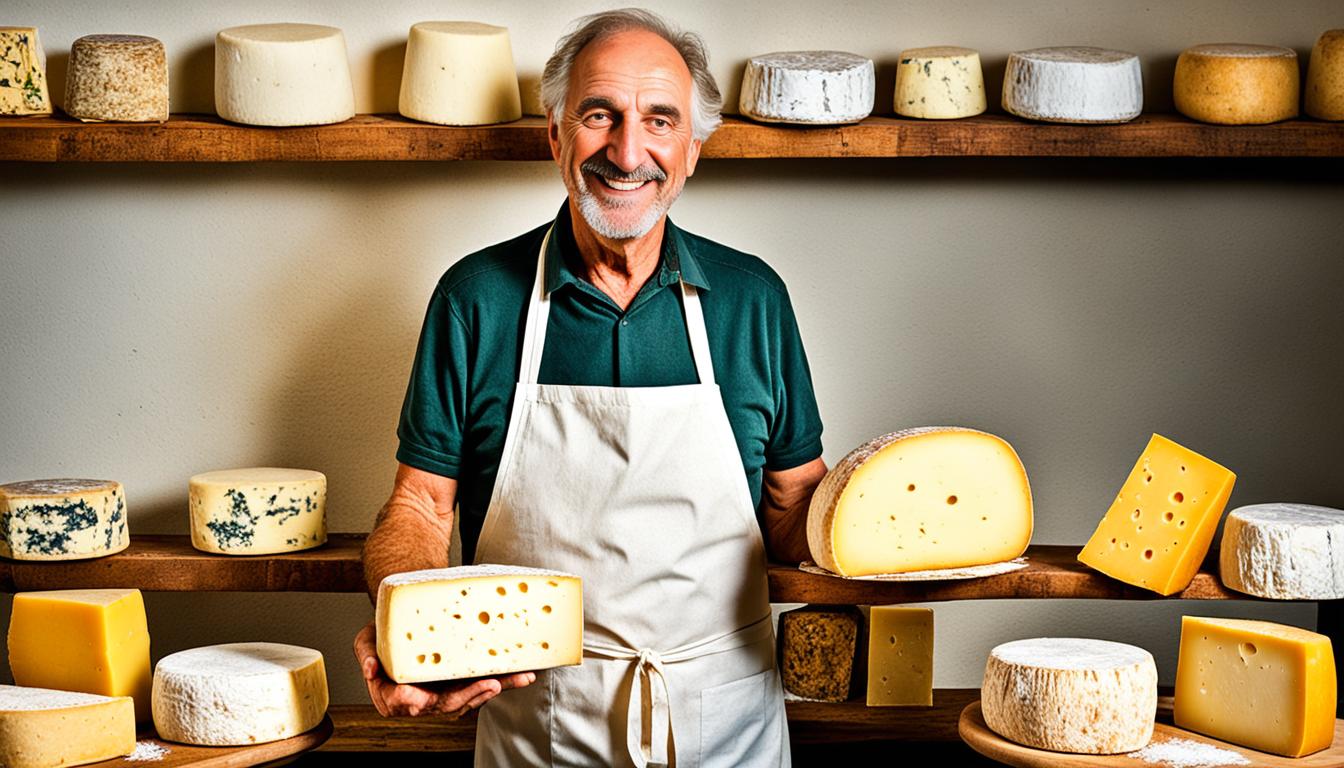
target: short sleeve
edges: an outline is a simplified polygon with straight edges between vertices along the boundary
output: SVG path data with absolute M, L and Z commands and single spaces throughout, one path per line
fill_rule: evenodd
M 787 292 L 782 292 L 778 312 L 778 322 L 773 325 L 779 333 L 773 344 L 776 354 L 771 357 L 778 362 L 772 375 L 775 410 L 765 453 L 765 469 L 775 471 L 789 469 L 809 462 L 822 456 L 822 426 L 809 367 L 793 308 Z
M 460 470 L 467 401 L 469 332 L 453 308 L 449 298 L 441 289 L 436 289 L 427 310 L 416 352 L 397 430 L 399 445 L 396 456 L 399 462 L 424 471 L 457 479 Z

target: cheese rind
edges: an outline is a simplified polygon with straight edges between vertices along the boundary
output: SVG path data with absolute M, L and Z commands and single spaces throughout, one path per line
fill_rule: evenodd
M 983 714 L 990 729 L 1007 739 L 1034 748 L 1086 754 L 1115 754 L 1141 749 L 1153 736 L 1157 702 L 1157 673 L 1154 659 L 1148 651 L 1131 645 L 1101 640 L 1073 638 L 1040 638 L 1010 642 L 992 649 L 987 664 L 981 693 Z
M 582 658 L 583 626 L 582 584 L 579 577 L 555 571 L 500 565 L 488 565 L 414 571 L 386 577 L 379 586 L 376 610 L 377 651 L 386 675 L 398 683 L 446 680 L 581 664 Z
M 824 125 L 858 122 L 872 113 L 875 100 L 875 77 L 873 61 L 864 57 L 838 51 L 798 51 L 772 53 L 750 58 L 747 63 L 740 92 L 739 107 L 743 115 L 762 122 Z
M 1310 57 L 1304 95 L 1304 111 L 1309 115 L 1318 119 L 1334 121 L 1344 120 L 1344 29 L 1335 29 L 1324 32 L 1314 46 Z
M 164 46 L 158 39 L 135 35 L 90 35 L 77 39 L 72 45 L 66 81 L 64 109 L 70 115 L 84 121 L 164 122 L 169 118 L 168 71 Z
M 982 114 L 987 107 L 980 56 L 977 51 L 967 48 L 948 46 L 907 49 L 901 53 L 897 70 L 893 111 L 904 116 L 925 119 L 954 119 Z
M 182 651 L 163 658 L 155 669 L 153 685 L 153 719 L 158 736 L 167 740 L 203 746 L 230 746 L 269 742 L 288 738 L 310 730 L 321 722 L 328 705 L 328 688 L 322 653 L 298 646 L 261 642 L 216 645 Z
M 828 606 L 806 606 L 779 614 L 780 673 L 784 689 L 791 694 L 808 699 L 836 702 L 847 701 L 853 686 L 856 656 L 862 615 L 852 607 Z
M 233 122 L 262 126 L 293 126 L 338 123 L 355 115 L 354 96 L 343 33 L 337 28 L 317 25 L 281 23 L 241 26 L 221 30 L 216 37 L 215 60 L 215 106 L 220 117 Z
M 1333 741 L 1337 692 L 1334 659 L 1329 637 L 1299 628 L 1261 621 L 1183 616 L 1175 694 L 1174 721 L 1177 726 L 1262 751 L 1298 758 L 1329 747 Z
M 1224 527 L 1220 555 L 1220 572 L 1223 583 L 1231 589 L 1265 598 L 1289 600 L 1327 600 L 1344 599 L 1344 511 L 1305 504 L 1269 503 L 1241 507 L 1229 513 Z
M 1010 53 L 1006 69 L 1002 97 L 1002 107 L 1011 114 L 1033 120 L 1064 123 L 1118 123 L 1130 121 L 1141 113 L 1143 104 L 1142 78 L 1139 58 L 1133 53 L 1090 47 L 1050 47 Z
M 150 639 L 143 599 L 138 589 L 88 589 L 29 592 L 15 594 L 7 638 L 10 666 L 15 682 L 22 686 L 76 691 L 107 696 L 134 698 L 136 719 L 147 721 L 150 716 Z
M 1234 125 L 1270 123 L 1297 117 L 1299 100 L 1299 71 L 1296 53 L 1287 47 L 1241 44 L 1205 44 L 1188 48 L 1179 55 L 1174 73 L 1173 94 L 1176 109 L 1185 116 L 1207 123 Z
M 866 705 L 870 707 L 881 706 L 932 706 L 934 637 L 934 613 L 928 608 L 896 606 L 873 606 L 868 610 L 867 675 Z
M 1229 469 L 1154 433 L 1110 507 L 1077 559 L 1112 578 L 1168 596 L 1187 588 L 1206 556 L 1237 477 Z
M 45 768 L 88 764 L 130 754 L 136 748 L 136 729 L 133 703 L 129 697 L 112 698 L 84 693 L 6 685 L 0 685 L 0 764 L 9 768 Z
M 1001 437 L 961 427 L 922 427 L 882 435 L 857 448 L 832 467 L 813 494 L 808 513 L 808 543 L 813 558 L 819 566 L 840 575 L 856 576 L 980 565 L 1010 560 L 1025 552 L 1032 532 L 1032 500 L 1025 469 L 1013 448 Z
M 126 504 L 122 484 L 112 481 L 80 479 L 52 479 L 20 482 L 0 485 L 0 556 L 21 560 L 70 560 L 100 557 L 121 551 L 129 547 Z
M 507 28 L 472 22 L 420 22 L 410 28 L 399 99 L 399 111 L 403 116 L 426 122 L 449 125 L 481 125 L 518 120 L 522 113 L 519 87 Z
M 310 470 L 277 468 L 247 468 L 207 472 L 193 476 L 189 482 L 189 504 L 193 547 L 206 552 L 235 555 L 269 554 L 304 550 L 321 545 L 327 541 L 325 516 L 326 478 L 322 473 Z
M 53 113 L 46 76 L 46 59 L 36 27 L 0 26 L 0 116 L 48 115 Z

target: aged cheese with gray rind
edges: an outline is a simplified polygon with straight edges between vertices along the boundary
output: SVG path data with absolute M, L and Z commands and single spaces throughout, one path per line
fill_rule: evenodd
M 973 116 L 983 113 L 987 106 L 979 52 L 968 48 L 941 46 L 911 49 L 902 52 L 897 69 L 894 103 L 895 112 L 904 116 L 925 119 L 953 119 Z
M 36 27 L 0 26 L 0 116 L 50 115 L 52 108 L 46 76 L 46 60 Z
M 319 25 L 282 23 L 241 26 L 221 30 L 216 37 L 215 60 L 215 109 L 222 118 L 239 123 L 263 126 L 294 126 L 338 123 L 355 115 L 354 96 L 343 33 L 339 29 Z
M 1241 507 L 1230 512 L 1225 522 L 1220 554 L 1220 572 L 1223 583 L 1231 589 L 1264 598 L 1290 600 L 1332 600 L 1344 598 L 1344 511 L 1320 506 L 1288 503 L 1269 503 Z
M 101 34 L 80 37 L 72 45 L 66 81 L 64 110 L 73 117 L 86 121 L 162 122 L 169 118 L 169 92 L 166 56 L 163 44 L 157 39 L 137 35 Z
M 1131 120 L 1141 114 L 1143 103 L 1142 79 L 1139 58 L 1133 53 L 1092 47 L 1050 47 L 1010 53 L 1004 78 L 1002 105 L 1005 111 L 1020 117 L 1048 122 L 1071 123 L 1119 123 Z
M 981 693 L 983 714 L 990 729 L 1008 740 L 1034 748 L 1086 754 L 1116 754 L 1140 749 L 1152 739 L 1157 701 L 1157 671 L 1152 655 L 1144 649 L 1116 642 L 1075 638 L 1036 638 L 1005 643 L 993 649 L 988 659 Z
M 740 94 L 739 107 L 743 115 L 762 122 L 808 124 L 840 124 L 860 121 L 872 112 L 875 99 L 875 78 L 873 61 L 855 54 L 832 51 L 800 51 L 771 53 L 750 58 L 747 63 Z
M 207 472 L 193 476 L 189 482 L 189 504 L 193 547 L 203 551 L 233 555 L 273 554 L 308 549 L 325 543 L 327 536 L 325 516 L 326 478 L 322 473 L 310 470 L 279 468 L 245 468 Z
M 21 560 L 72 560 L 98 557 L 125 550 L 129 545 L 126 504 L 122 485 L 114 481 L 79 479 L 47 479 L 0 485 L 0 556 Z

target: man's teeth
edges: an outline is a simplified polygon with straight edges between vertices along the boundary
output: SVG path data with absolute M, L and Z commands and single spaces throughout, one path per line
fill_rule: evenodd
M 632 191 L 638 189 L 648 182 L 646 181 L 623 181 L 602 177 L 605 184 L 614 189 L 622 191 Z

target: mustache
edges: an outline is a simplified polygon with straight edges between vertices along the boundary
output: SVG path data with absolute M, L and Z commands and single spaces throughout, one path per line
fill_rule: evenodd
M 656 166 L 650 163 L 646 163 L 629 172 L 623 170 L 608 160 L 603 154 L 599 153 L 585 160 L 580 167 L 581 172 L 588 173 L 619 181 L 635 182 L 654 181 L 662 181 L 666 180 L 666 174 Z

